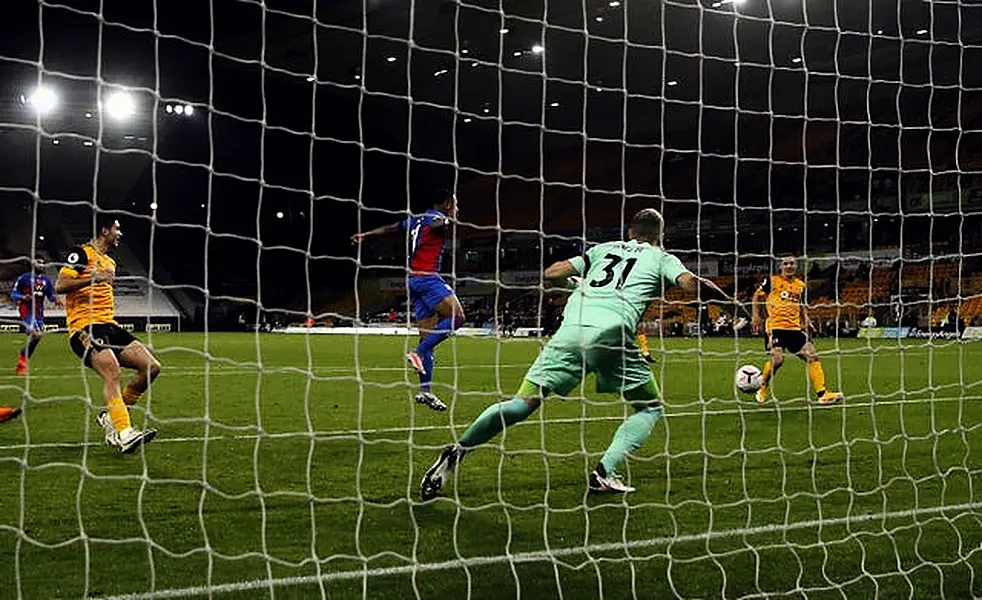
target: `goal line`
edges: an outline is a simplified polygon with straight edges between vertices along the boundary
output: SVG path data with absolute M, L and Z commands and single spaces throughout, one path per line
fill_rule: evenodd
M 629 555 L 629 551 L 682 543 L 707 542 L 716 540 L 854 524 L 937 515 L 942 515 L 951 522 L 966 513 L 973 513 L 982 508 L 982 501 L 945 506 L 923 507 L 898 511 L 870 513 L 840 517 L 729 529 L 655 538 L 558 548 L 542 551 L 475 557 L 464 559 L 357 570 L 347 570 L 315 576 L 304 576 L 253 580 L 221 584 L 168 589 L 151 592 L 98 597 L 93 600 L 155 600 L 207 596 L 214 594 L 242 592 L 279 587 L 288 587 L 380 577 L 397 576 L 470 567 L 547 562 L 558 562 L 557 558 L 615 552 L 623 552 Z M 974 547 L 964 558 L 982 550 Z M 765 550 L 772 546 L 754 546 L 754 550 Z M 872 532 L 860 532 L 855 535 L 880 535 Z M 779 544 L 773 548 L 786 548 L 787 544 Z M 927 522 L 917 521 L 912 525 L 923 525 Z M 895 530 L 883 530 L 884 536 Z M 630 557 L 641 561 L 647 557 Z

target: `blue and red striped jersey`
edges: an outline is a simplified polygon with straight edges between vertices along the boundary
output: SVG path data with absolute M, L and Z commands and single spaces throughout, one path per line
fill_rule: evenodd
M 400 229 L 408 232 L 410 236 L 410 270 L 414 273 L 428 274 L 440 272 L 443 250 L 446 239 L 446 229 L 447 217 L 441 212 L 434 209 L 429 209 L 424 214 L 411 216 L 399 223 Z
M 11 297 L 19 306 L 19 316 L 23 319 L 32 316 L 36 319 L 43 319 L 45 298 L 53 303 L 55 299 L 54 286 L 51 280 L 44 274 L 33 275 L 29 272 L 21 275 L 16 281 L 11 292 Z

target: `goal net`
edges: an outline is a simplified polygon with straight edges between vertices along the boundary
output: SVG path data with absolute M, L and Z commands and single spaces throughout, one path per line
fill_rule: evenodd
M 26 343 L 19 301 L 0 305 L 0 340 L 10 369 L 0 374 L 0 407 L 24 410 L 0 428 L 0 597 L 174 598 L 178 597 L 547 598 L 960 598 L 982 596 L 980 360 L 982 356 L 982 136 L 982 8 L 966 1 L 827 3 L 764 0 L 440 1 L 264 1 L 194 3 L 47 2 L 10 15 L 0 52 L 8 83 L 0 125 L 6 150 L 0 172 L 0 290 L 7 299 L 23 272 L 56 278 L 70 251 L 94 237 L 98 217 L 116 215 L 124 233 L 114 257 L 116 320 L 159 358 L 163 373 L 130 410 L 134 427 L 157 429 L 157 440 L 127 456 L 106 445 L 95 417 L 105 404 L 103 380 L 70 349 L 64 308 L 47 303 L 44 336 L 18 375 L 13 370 Z M 630 495 L 590 494 L 587 479 L 632 407 L 622 397 L 596 393 L 596 375 L 469 454 L 433 501 L 420 500 L 420 483 L 432 463 L 493 403 L 510 400 L 562 316 L 566 296 L 547 287 L 542 270 L 602 242 L 624 239 L 634 213 L 654 207 L 665 217 L 665 249 L 739 299 L 739 305 L 710 303 L 670 287 L 641 320 L 666 410 L 649 437 L 619 469 Z M 417 303 L 405 290 L 444 234 L 441 272 L 461 303 L 464 325 L 435 348 L 431 390 L 449 409 L 432 411 L 405 356 L 417 349 Z M 818 361 L 790 338 L 763 402 L 734 388 L 736 368 L 771 359 L 747 312 L 765 279 L 776 303 L 800 293 Z M 452 192 L 460 212 L 442 230 L 429 219 L 351 243 L 351 236 L 424 214 Z M 773 279 L 791 254 L 803 287 L 781 293 Z M 846 394 L 840 403 L 821 405 L 820 388 Z

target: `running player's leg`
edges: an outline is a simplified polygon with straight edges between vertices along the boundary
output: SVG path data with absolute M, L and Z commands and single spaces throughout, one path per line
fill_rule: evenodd
M 18 416 L 22 413 L 22 409 L 18 407 L 0 407 L 0 423 L 3 423 L 12 420 Z
M 637 342 L 642 356 L 647 363 L 654 363 L 654 360 L 649 351 L 649 343 L 646 328 L 642 326 L 639 328 L 637 336 Z
M 24 346 L 19 350 L 16 370 L 16 374 L 20 375 L 26 372 L 28 361 L 33 354 L 43 335 L 43 322 L 34 320 L 33 318 L 27 318 L 22 322 L 21 327 L 22 331 L 27 335 L 27 340 Z
M 142 444 L 148 443 L 157 435 L 154 430 L 139 431 L 132 427 L 128 408 L 123 400 L 120 387 L 121 369 L 117 355 L 111 349 L 112 340 L 122 338 L 115 332 L 120 329 L 113 325 L 97 325 L 91 327 L 91 331 L 76 332 L 70 340 L 71 347 L 84 363 L 98 373 L 103 381 L 103 395 L 107 410 L 98 413 L 97 422 L 105 430 L 107 444 L 115 447 L 124 453 L 132 452 Z
M 797 355 L 807 363 L 808 374 L 820 404 L 831 404 L 843 399 L 843 394 L 839 392 L 834 392 L 826 390 L 826 385 L 824 371 L 817 352 L 812 342 L 808 341 L 802 345 Z
M 444 285 L 449 293 L 434 302 L 435 298 L 441 294 L 441 290 L 437 290 L 430 295 L 430 302 L 437 317 L 437 322 L 430 333 L 421 340 L 416 350 L 421 357 L 427 353 L 431 353 L 434 348 L 445 340 L 455 331 L 463 325 L 465 318 L 463 309 L 458 299 L 448 286 Z
M 772 332 L 767 334 L 765 340 L 765 344 L 770 351 L 771 357 L 764 365 L 762 372 L 762 385 L 756 394 L 756 398 L 759 403 L 766 403 L 768 398 L 768 387 L 770 381 L 783 364 L 784 356 L 783 340 Z
M 162 369 L 160 361 L 141 342 L 134 340 L 124 347 L 119 353 L 119 362 L 123 367 L 135 370 L 135 374 L 122 391 L 122 397 L 125 404 L 129 406 L 136 404 L 141 396 L 159 375 Z
M 99 374 L 103 382 L 103 396 L 106 407 L 105 414 L 108 418 L 108 422 L 101 414 L 99 421 L 107 431 L 107 442 L 111 440 L 117 446 L 120 432 L 132 428 L 128 409 L 122 398 L 122 393 L 120 388 L 121 368 L 116 356 L 108 348 L 92 345 L 87 353 L 86 362 L 93 370 Z M 109 432 L 109 423 L 113 427 Z
M 417 316 L 418 324 L 426 327 L 414 352 L 410 353 L 407 358 L 419 374 L 420 390 L 417 401 L 439 411 L 446 410 L 446 406 L 431 390 L 435 348 L 464 323 L 464 312 L 462 306 L 450 287 L 438 276 L 421 277 L 414 285 L 415 292 L 414 311 Z

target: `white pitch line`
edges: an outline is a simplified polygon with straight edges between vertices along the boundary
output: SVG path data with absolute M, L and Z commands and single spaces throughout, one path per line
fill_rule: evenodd
M 316 367 L 309 369 L 302 367 L 265 367 L 261 369 L 244 366 L 234 367 L 214 367 L 207 369 L 200 367 L 183 368 L 175 367 L 165 370 L 164 376 L 172 374 L 173 377 L 198 376 L 259 375 L 306 375 L 310 373 L 316 377 L 318 373 L 335 373 L 341 375 L 349 374 L 354 377 L 359 372 L 395 372 L 410 371 L 409 366 L 393 367 L 362 367 L 357 370 L 354 366 L 346 367 Z M 37 375 L 32 374 L 27 376 L 15 375 L 0 375 L 0 380 L 49 380 L 78 378 L 83 374 L 95 374 L 91 371 L 78 368 L 56 368 L 52 369 L 44 369 Z M 455 370 L 528 368 L 532 362 L 517 364 L 486 364 L 447 366 L 436 365 L 435 370 L 451 371 Z M 50 374 L 49 371 L 56 371 L 60 372 L 71 371 L 71 374 Z
M 288 439 L 328 441 L 334 438 L 344 438 L 391 433 L 403 433 L 447 430 L 449 425 L 422 425 L 414 427 L 396 427 L 303 432 L 250 434 L 175 437 L 177 438 L 157 437 L 153 445 L 164 443 L 201 443 L 205 441 L 234 441 L 263 439 Z M 919 402 L 909 400 L 895 400 L 861 403 L 848 403 L 826 407 L 811 403 L 784 404 L 778 407 L 783 412 L 823 411 L 849 409 L 876 408 L 895 405 L 909 405 Z M 737 408 L 699 411 L 663 412 L 664 419 L 677 419 L 754 413 L 768 411 L 768 404 L 760 408 L 755 401 L 748 401 Z M 46 442 L 27 444 L 0 445 L 0 451 L 12 450 L 56 448 L 71 449 L 104 445 L 102 441 L 85 442 Z M 589 418 L 566 418 L 538 420 L 528 420 L 517 423 L 512 427 L 537 426 L 541 424 L 556 425 L 596 422 L 622 421 L 624 416 L 600 416 Z M 924 399 L 921 403 L 955 402 L 965 400 L 981 400 L 979 396 Z M 457 423 L 460 428 L 465 423 Z M 369 440 L 374 442 L 387 440 Z
M 963 513 L 982 509 L 982 503 L 966 503 L 957 505 L 919 508 L 891 512 L 871 513 L 819 520 L 813 520 L 661 537 L 625 542 L 606 543 L 496 556 L 484 556 L 464 559 L 357 570 L 347 570 L 315 576 L 304 576 L 266 579 L 202 586 L 167 589 L 148 592 L 99 597 L 93 600 L 151 600 L 205 596 L 265 589 L 272 587 L 286 587 L 381 577 L 407 575 L 418 573 L 503 564 L 517 564 L 555 561 L 560 558 L 583 555 L 592 560 L 592 554 L 635 550 L 681 543 L 704 542 L 720 539 L 778 533 L 839 525 L 855 524 L 881 520 L 910 518 L 952 512 Z
M 203 376 L 206 372 L 210 376 L 261 374 L 267 375 L 278 374 L 287 374 L 304 375 L 308 373 L 329 373 L 386 372 L 409 371 L 409 366 L 378 367 L 332 366 L 316 366 L 310 369 L 304 366 L 267 366 L 261 367 L 245 364 L 229 364 L 225 361 L 215 361 L 219 363 L 209 368 L 197 367 L 165 366 L 165 375 L 172 374 L 177 376 L 194 375 Z M 71 367 L 40 367 L 37 374 L 21 375 L 0 375 L 0 380 L 40 380 L 74 378 L 83 373 L 93 373 L 79 366 Z M 528 368 L 534 360 L 533 356 L 528 362 L 518 363 L 441 365 L 437 363 L 434 369 L 448 371 L 455 370 Z M 699 357 L 700 362 L 727 362 L 736 365 L 742 358 L 729 358 Z M 51 373 L 69 373 L 56 375 Z M 657 362 L 654 368 L 658 369 Z

